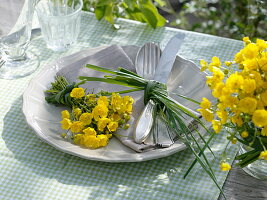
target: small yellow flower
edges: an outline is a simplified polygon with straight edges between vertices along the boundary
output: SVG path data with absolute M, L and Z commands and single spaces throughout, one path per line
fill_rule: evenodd
M 208 63 L 204 60 L 202 59 L 201 58 L 200 62 L 201 69 L 199 70 L 204 71 L 208 68 Z
M 97 138 L 99 141 L 99 147 L 103 147 L 107 145 L 108 143 L 109 138 L 110 136 L 102 134 L 98 135 L 97 134 Z
M 232 123 L 236 124 L 239 128 L 240 127 L 243 125 L 243 121 L 241 117 L 240 116 L 236 114 L 237 115 L 234 115 L 231 119 Z
M 267 90 L 265 91 L 264 92 L 260 94 L 260 99 L 261 97 L 262 102 L 266 107 L 267 104 Z
M 83 125 L 87 125 L 91 124 L 93 116 L 93 114 L 91 113 L 84 113 L 80 115 L 79 120 L 80 121 L 83 123 L 85 124 Z
M 236 144 L 237 142 L 237 138 L 233 138 L 231 141 L 232 144 Z
M 259 66 L 258 62 L 256 58 L 252 59 L 248 59 L 244 60 L 242 64 L 243 64 L 245 70 L 257 70 Z
M 61 124 L 62 129 L 68 130 L 71 126 L 72 124 L 71 120 L 67 118 L 65 118 L 60 122 Z
M 217 116 L 221 119 L 221 124 L 225 124 L 227 122 L 228 114 L 225 110 L 219 110 L 216 112 Z
M 99 145 L 100 140 L 96 137 L 98 136 L 87 135 L 82 136 L 84 137 L 83 144 L 81 145 L 84 145 L 86 147 L 95 149 L 100 147 L 100 143 Z
M 260 153 L 260 154 L 259 158 L 262 159 L 267 160 L 267 150 L 263 151 Z
M 254 79 L 245 79 L 243 84 L 241 88 L 247 93 L 253 93 L 255 91 L 256 87 L 256 83 Z
M 206 98 L 204 98 L 206 97 L 202 98 L 202 102 L 200 103 L 200 107 L 204 109 L 210 109 L 212 105 L 210 101 Z
M 223 93 L 223 89 L 225 88 L 225 84 L 223 82 L 219 82 L 221 83 L 218 83 L 215 87 L 212 92 L 212 94 L 215 98 L 219 98 Z
M 219 133 L 221 131 L 222 125 L 220 121 L 218 120 L 212 120 L 212 126 L 215 132 L 215 133 Z
M 255 110 L 257 106 L 257 100 L 254 98 L 250 97 L 246 97 L 246 98 L 240 100 L 238 104 L 238 110 L 239 110 L 244 113 L 253 114 L 253 113 Z
M 97 104 L 100 105 L 108 106 L 109 104 L 108 98 L 105 96 L 100 96 L 98 100 L 97 99 Z
M 267 57 L 262 57 L 257 60 L 258 62 L 258 64 L 263 71 L 267 72 Z
M 77 121 L 82 113 L 82 110 L 79 108 L 74 108 L 72 112 L 73 112 L 75 119 L 76 117 Z
M 220 165 L 220 169 L 223 171 L 229 171 L 231 169 L 231 165 L 230 164 L 226 162 L 222 162 Z
M 107 126 L 108 130 L 111 132 L 113 132 L 117 130 L 118 126 L 118 122 L 109 122 Z
M 241 63 L 243 60 L 243 56 L 241 52 L 238 52 L 235 56 L 234 61 L 237 63 Z
M 85 96 L 85 90 L 82 88 L 75 88 L 71 91 L 70 95 L 71 97 L 76 98 L 81 98 Z
M 111 120 L 105 117 L 101 118 L 98 120 L 97 126 L 99 131 L 103 131 L 104 129 Z
M 70 119 L 70 114 L 68 110 L 63 110 L 61 113 L 62 119 L 66 118 L 69 119 Z
M 226 81 L 226 88 L 227 86 L 230 90 L 235 91 L 238 89 L 240 89 L 243 84 L 244 80 L 243 77 L 236 72 L 236 73 L 230 75 L 228 79 Z
M 75 121 L 75 123 L 74 121 L 70 127 L 71 131 L 74 133 L 78 133 L 82 131 L 84 127 L 83 123 L 79 121 Z
M 245 48 L 241 50 L 242 55 L 246 58 L 248 59 L 252 59 L 258 56 L 259 54 L 259 48 L 256 44 L 252 43 L 251 43 L 249 44 L 245 47 Z
M 263 136 L 267 136 L 267 126 L 265 126 L 261 131 L 261 135 Z
M 213 112 L 209 109 L 205 109 L 199 108 L 201 109 L 196 110 L 199 111 L 206 121 L 211 122 L 213 120 L 214 116 Z
M 261 51 L 267 48 L 267 42 L 261 39 L 257 39 L 256 42 L 257 46 L 259 47 L 259 51 Z
M 262 109 L 263 110 L 257 110 L 253 113 L 252 120 L 255 125 L 259 127 L 267 126 L 267 111 Z
M 108 109 L 105 105 L 101 104 L 102 105 L 98 105 L 93 109 L 92 113 L 95 120 L 97 121 L 100 119 L 98 118 L 103 118 L 107 117 L 109 109 L 108 111 Z
M 223 63 L 227 66 L 229 66 L 233 63 L 230 61 L 225 61 L 225 63 Z
M 97 133 L 96 132 L 94 128 L 89 127 L 83 130 L 83 132 L 87 135 L 91 135 L 96 136 Z
M 212 61 L 211 65 L 215 66 L 216 67 L 220 67 L 221 66 L 221 62 L 219 58 L 215 56 L 213 58 L 212 56 Z
M 247 43 L 251 43 L 250 39 L 248 38 L 250 37 L 243 37 L 243 42 Z
M 109 118 L 113 121 L 119 121 L 121 118 L 119 114 L 115 113 L 111 114 L 111 116 Z
M 250 134 L 246 131 L 243 131 L 241 134 L 242 139 L 243 138 L 247 138 L 249 135 Z

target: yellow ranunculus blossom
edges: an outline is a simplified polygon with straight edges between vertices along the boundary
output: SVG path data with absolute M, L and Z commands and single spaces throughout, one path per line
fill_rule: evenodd
M 267 111 L 262 109 L 263 110 L 257 110 L 253 113 L 252 120 L 255 125 L 259 127 L 267 126 Z
M 242 55 L 246 58 L 248 59 L 252 59 L 258 56 L 259 52 L 259 48 L 256 44 L 252 43 L 251 43 L 249 44 L 245 47 L 245 48 L 241 50 Z
M 216 98 L 219 98 L 223 93 L 223 89 L 225 88 L 225 84 L 222 82 L 221 82 L 217 84 L 212 91 L 212 95 Z
M 221 66 L 221 62 L 219 58 L 217 56 L 213 56 L 215 57 L 212 57 L 212 61 L 211 65 L 215 66 L 216 67 L 220 67 Z
M 214 116 L 213 112 L 211 110 L 207 109 L 204 109 L 200 108 L 202 109 L 197 109 L 197 111 L 199 111 L 206 121 L 211 122 L 213 120 Z
M 267 150 L 263 151 L 260 153 L 260 154 L 259 158 L 262 159 L 267 160 Z
M 93 116 L 93 114 L 91 113 L 84 113 L 80 115 L 79 120 L 80 121 L 85 125 L 87 125 L 91 124 Z
M 251 43 L 250 39 L 248 38 L 250 37 L 243 37 L 243 42 L 247 43 Z
M 83 123 L 79 121 L 75 121 L 71 124 L 70 128 L 73 133 L 78 133 L 82 131 L 84 127 Z
M 258 62 L 256 58 L 252 58 L 254 59 L 248 59 L 244 60 L 242 64 L 243 64 L 245 70 L 249 70 L 247 71 L 253 70 L 257 70 L 259 66 Z
M 82 88 L 75 88 L 71 91 L 70 95 L 71 97 L 76 98 L 81 98 L 85 96 L 85 90 Z
M 219 110 L 216 112 L 217 116 L 221 119 L 221 124 L 225 124 L 227 122 L 228 116 L 228 112 L 227 112 L 224 110 Z
M 226 81 L 226 88 L 227 86 L 230 90 L 235 91 L 239 89 L 240 89 L 243 84 L 244 80 L 243 76 L 239 75 L 236 71 L 236 73 L 230 75 L 228 79 Z
M 220 121 L 218 120 L 212 120 L 212 126 L 215 132 L 215 133 L 219 133 L 221 131 L 222 127 L 222 125 Z
M 262 102 L 264 105 L 265 106 L 267 106 L 267 90 L 265 91 L 264 92 L 260 94 L 260 98 Z
M 243 92 L 249 93 L 253 93 L 255 91 L 256 87 L 256 83 L 254 79 L 245 79 L 243 84 L 241 88 L 245 91 Z
M 103 147 L 107 145 L 108 144 L 109 136 L 108 135 L 100 134 L 101 135 L 97 135 L 97 139 L 99 140 L 99 146 L 103 146 Z
M 101 118 L 98 120 L 97 127 L 99 131 L 103 131 L 104 129 L 104 127 L 105 129 L 107 125 L 111 120 L 105 117 Z
M 98 105 L 93 109 L 92 113 L 95 120 L 98 121 L 100 117 L 101 118 L 107 117 L 108 113 L 108 109 L 105 105 L 101 104 L 102 105 Z
M 201 69 L 199 70 L 204 71 L 208 68 L 208 63 L 204 60 L 202 59 L 201 58 L 200 62 Z
M 89 127 L 83 130 L 83 132 L 87 135 L 92 135 L 96 136 L 97 134 L 94 128 Z
M 239 128 L 240 127 L 243 125 L 243 121 L 241 117 L 239 115 L 235 115 L 232 117 L 231 118 L 232 123 L 236 124 Z
M 231 165 L 230 164 L 226 162 L 222 162 L 220 165 L 220 169 L 223 171 L 229 171 L 231 169 Z
M 267 136 L 267 126 L 265 126 L 261 131 L 261 135 L 263 136 Z
M 71 120 L 67 118 L 65 118 L 60 122 L 61 124 L 62 129 L 63 129 L 67 130 L 70 129 L 70 128 L 72 124 Z
M 206 98 L 204 98 L 206 97 L 202 98 L 202 102 L 200 103 L 200 107 L 204 109 L 210 109 L 212 105 L 210 101 Z
M 119 114 L 115 113 L 111 114 L 109 118 L 113 121 L 119 121 L 121 118 Z
M 243 138 L 247 138 L 249 135 L 250 134 L 246 131 L 243 131 L 241 134 L 242 139 Z
M 118 126 L 118 122 L 109 122 L 107 126 L 108 130 L 111 132 L 113 132 L 117 130 Z
M 75 119 L 77 119 L 77 121 L 82 113 L 82 110 L 79 108 L 74 108 L 72 112 L 73 112 Z
M 68 110 L 64 110 L 61 112 L 61 116 L 63 120 L 65 118 L 70 119 L 70 114 Z
M 253 114 L 253 113 L 255 110 L 257 106 L 257 100 L 255 98 L 249 97 L 245 97 L 247 98 L 242 99 L 239 101 L 237 109 L 244 113 Z
M 97 101 L 98 106 L 99 105 L 103 105 L 107 107 L 109 104 L 108 98 L 105 96 L 100 96 Z
M 261 51 L 267 48 L 267 42 L 261 39 L 256 39 L 256 44 L 259 48 L 259 51 Z
M 267 57 L 262 57 L 258 59 L 258 64 L 263 71 L 266 72 L 267 72 Z

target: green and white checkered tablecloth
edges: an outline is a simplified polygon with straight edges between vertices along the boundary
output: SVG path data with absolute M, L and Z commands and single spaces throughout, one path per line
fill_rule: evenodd
M 0 200 L 87 200 L 91 199 L 102 200 L 112 199 L 117 200 L 123 199 L 143 200 L 150 199 L 157 200 L 168 199 L 191 200 L 213 200 L 218 198 L 219 191 L 211 180 L 198 164 L 185 181 L 183 176 L 194 158 L 190 151 L 186 150 L 164 158 L 138 163 L 109 163 L 86 160 L 59 151 L 40 140 L 26 123 L 22 110 L 22 94 L 31 78 L 37 74 L 38 70 L 33 74 L 27 77 L 15 80 L 0 80 L 0 135 Z M 149 41 L 159 41 L 164 47 L 170 38 L 182 30 L 163 27 L 155 30 L 143 24 L 127 20 L 119 20 L 122 29 L 116 30 L 112 29 L 109 24 L 97 21 L 93 15 L 83 12 L 82 19 L 81 32 L 78 44 L 67 52 L 61 53 L 56 53 L 46 48 L 44 40 L 41 36 L 32 40 L 29 50 L 38 54 L 41 62 L 39 70 L 49 63 L 60 57 L 71 54 L 80 50 L 101 45 L 117 44 L 124 45 L 132 44 L 139 45 Z M 185 41 L 178 54 L 193 60 L 210 59 L 214 55 L 218 56 L 223 60 L 229 60 L 242 46 L 242 42 L 233 40 L 196 33 L 183 31 L 186 35 Z M 214 159 L 212 155 L 208 154 L 221 186 L 224 182 L 228 173 L 222 172 L 218 169 L 219 158 Z M 216 140 L 211 145 L 217 156 L 222 152 L 227 142 L 224 138 L 223 134 L 219 134 Z M 229 155 L 233 158 L 238 148 L 233 148 Z

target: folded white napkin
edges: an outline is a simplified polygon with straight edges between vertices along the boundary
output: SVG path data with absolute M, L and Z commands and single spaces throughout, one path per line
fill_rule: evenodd
M 84 67 L 86 64 L 90 64 L 94 65 L 113 69 L 117 69 L 118 67 L 122 67 L 135 72 L 134 61 L 139 47 L 133 46 L 129 46 L 121 47 L 117 45 L 113 45 L 111 46 L 103 47 L 91 49 L 86 52 L 88 56 L 73 64 L 70 64 L 60 70 L 57 75 L 65 76 L 69 82 L 79 82 L 78 77 L 80 76 L 103 77 L 104 74 Z M 134 142 L 133 137 L 133 133 L 135 128 L 135 124 L 138 118 L 144 107 L 143 98 L 143 90 L 138 92 L 134 92 L 127 94 L 133 97 L 135 101 L 132 116 L 129 122 L 130 128 L 126 130 L 118 130 L 116 136 L 123 144 L 129 147 L 137 152 L 141 152 L 151 150 L 155 148 L 155 145 L 150 138 L 143 144 L 138 144 Z M 86 88 L 87 92 L 91 92 L 96 93 L 102 90 L 112 92 L 128 89 L 122 86 L 115 85 L 99 82 L 88 82 L 80 87 Z

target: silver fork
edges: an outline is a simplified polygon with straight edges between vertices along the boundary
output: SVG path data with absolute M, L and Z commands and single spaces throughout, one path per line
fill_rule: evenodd
M 157 44 L 153 43 L 145 43 L 140 49 L 138 53 L 136 58 L 136 62 L 135 62 L 137 74 L 147 79 L 151 79 L 153 78 L 161 55 L 161 51 Z M 154 121 L 152 117 L 150 117 L 154 112 L 156 107 L 154 105 L 155 103 L 151 100 L 149 100 L 142 113 L 141 113 L 137 122 L 136 129 L 134 135 L 134 139 L 136 143 L 141 143 L 145 141 L 150 134 L 151 129 L 152 131 L 153 121 Z

